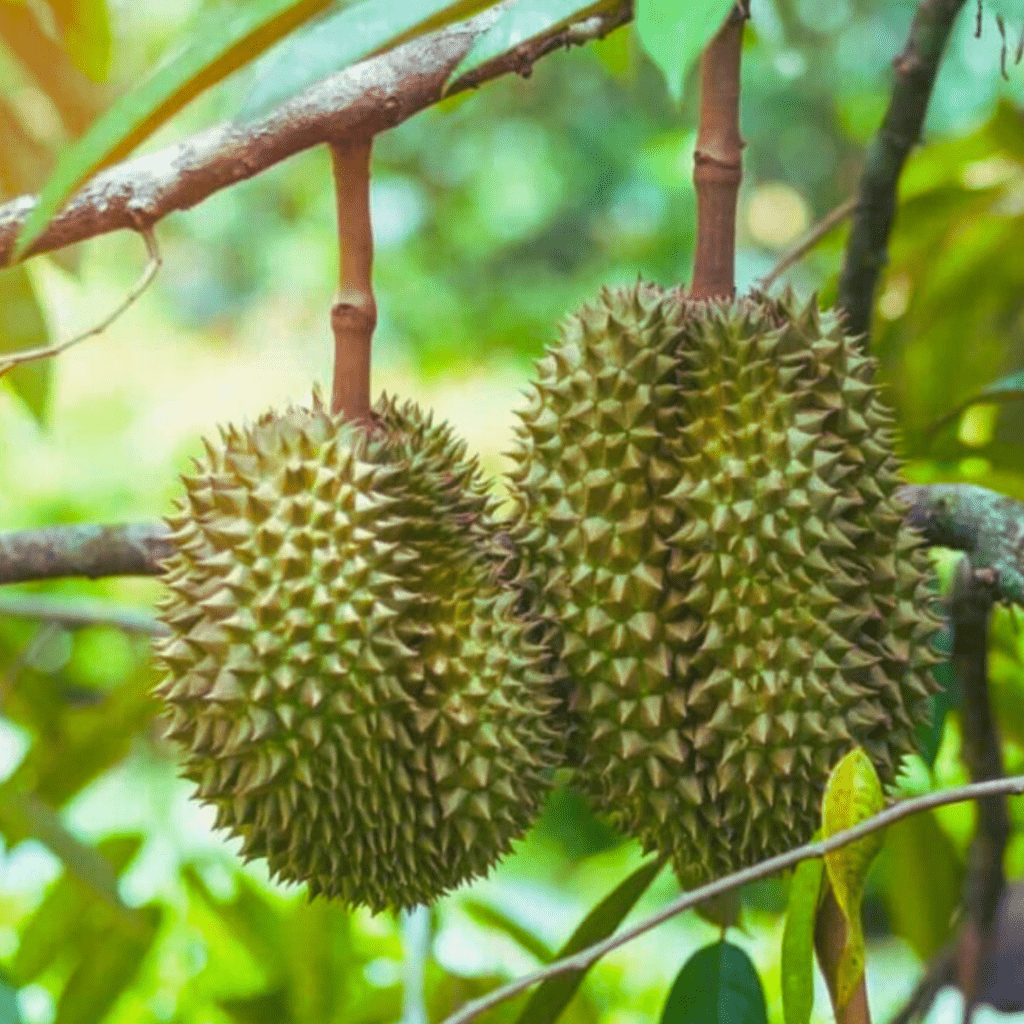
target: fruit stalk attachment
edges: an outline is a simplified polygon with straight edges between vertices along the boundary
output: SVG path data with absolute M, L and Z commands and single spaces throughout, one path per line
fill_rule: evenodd
M 366 422 L 370 415 L 370 358 L 372 337 L 377 321 L 377 311 L 372 284 L 373 239 L 369 203 L 370 163 L 373 139 L 366 138 L 331 145 L 331 154 L 337 201 L 339 248 L 339 288 L 331 308 L 331 321 L 335 342 L 335 356 L 331 411 L 335 413 L 343 412 L 346 418 Z

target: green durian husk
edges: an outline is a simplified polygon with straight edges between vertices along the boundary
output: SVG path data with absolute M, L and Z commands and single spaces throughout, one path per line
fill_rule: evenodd
M 160 613 L 172 634 L 157 650 L 167 676 L 156 690 L 168 705 L 169 734 L 183 746 L 183 773 L 198 784 L 196 796 L 216 807 L 216 825 L 241 838 L 243 857 L 266 857 L 271 873 L 282 881 L 307 882 L 309 891 L 378 910 L 424 904 L 487 871 L 535 821 L 561 753 L 544 651 L 530 638 L 537 625 L 517 610 L 518 594 L 498 578 L 503 558 L 493 504 L 478 467 L 445 424 L 436 425 L 412 404 L 381 399 L 370 430 L 330 415 L 315 395 L 312 408 L 266 414 L 250 427 L 225 429 L 185 481 L 186 495 L 169 521 L 176 552 L 166 563 L 167 596 Z
M 821 797 L 830 769 L 852 746 L 863 746 L 885 782 L 892 781 L 903 755 L 916 750 L 915 727 L 926 719 L 935 657 L 928 642 L 937 628 L 929 563 L 920 537 L 902 522 L 892 417 L 874 381 L 874 361 L 842 331 L 839 317 L 809 304 L 757 295 L 724 302 L 687 302 L 680 292 L 641 285 L 605 292 L 565 323 L 560 341 L 541 362 L 531 404 L 521 415 L 510 486 L 516 509 L 512 530 L 521 548 L 517 579 L 550 628 L 573 716 L 578 781 L 597 807 L 648 849 L 669 853 L 682 883 L 694 886 L 807 841 L 819 824 Z

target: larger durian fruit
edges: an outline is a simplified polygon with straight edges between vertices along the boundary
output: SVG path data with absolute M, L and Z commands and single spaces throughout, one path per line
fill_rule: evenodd
M 895 493 L 900 481 L 893 451 L 893 421 L 873 381 L 873 361 L 841 331 L 837 316 L 787 298 L 688 303 L 677 293 L 641 285 L 606 292 L 565 324 L 560 343 L 542 360 L 530 407 L 522 414 L 512 482 L 522 547 L 521 583 L 561 636 L 560 663 L 571 688 L 579 751 L 579 782 L 600 809 L 647 847 L 670 853 L 683 884 L 697 884 L 807 841 L 820 821 L 820 798 L 830 769 L 854 744 L 865 748 L 884 780 L 892 780 L 902 755 L 915 749 L 914 733 L 932 688 L 928 639 L 934 630 L 927 559 L 918 536 L 903 524 Z
M 170 521 L 175 549 L 164 578 L 171 591 L 161 613 L 172 634 L 158 649 L 167 677 L 158 689 L 170 708 L 169 734 L 184 746 L 184 774 L 198 783 L 197 796 L 216 807 L 216 824 L 241 837 L 244 857 L 264 856 L 278 879 L 308 882 L 309 891 L 380 910 L 424 903 L 486 871 L 535 820 L 558 755 L 540 649 L 527 637 L 532 625 L 515 610 L 516 595 L 498 581 L 493 508 L 477 466 L 446 425 L 435 425 L 414 407 L 383 399 L 371 431 L 329 415 L 316 399 L 312 408 L 265 415 L 248 429 L 228 428 L 185 482 L 187 495 Z

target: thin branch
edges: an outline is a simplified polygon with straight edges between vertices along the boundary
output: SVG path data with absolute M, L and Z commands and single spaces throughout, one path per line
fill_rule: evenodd
M 991 707 L 988 684 L 988 626 L 995 595 L 995 573 L 992 569 L 974 571 L 967 555 L 957 566 L 950 603 L 954 634 L 952 660 L 962 695 L 961 714 L 963 737 L 962 757 L 974 782 L 996 779 L 1003 776 L 1002 749 Z M 957 963 L 957 978 L 964 996 L 964 1022 L 969 1020 L 983 983 L 982 966 L 990 960 L 995 938 L 995 923 L 1005 884 L 1003 859 L 1010 832 L 1006 797 L 994 796 L 978 801 L 978 826 L 968 855 L 968 872 L 964 898 L 966 916 L 961 930 Z
M 703 901 L 790 868 L 805 860 L 817 858 L 912 815 L 950 804 L 1002 794 L 1024 795 L 1024 774 L 983 783 L 952 788 L 901 801 L 852 827 L 823 840 L 814 841 L 712 882 L 675 899 L 660 910 L 630 927 L 575 954 L 555 961 L 541 968 L 464 1005 L 461 1009 L 444 1020 L 442 1024 L 467 1024 L 489 1010 L 548 978 L 576 971 L 585 971 L 604 955 L 626 944 L 669 919 Z
M 157 521 L 112 525 L 80 524 L 0 533 L 0 584 L 66 577 L 148 576 L 162 574 L 161 560 L 173 554 L 166 526 Z
M 373 238 L 370 211 L 370 186 L 372 137 L 345 143 L 331 144 L 331 150 L 337 208 L 339 247 L 339 288 L 331 308 L 331 321 L 335 342 L 335 351 L 332 405 L 333 413 L 344 412 L 346 418 L 368 423 L 371 409 L 370 375 L 372 339 L 377 320 L 377 312 L 372 283 Z
M 846 948 L 847 936 L 847 922 L 826 876 L 825 883 L 825 894 L 816 914 L 814 941 L 816 954 L 826 981 L 835 1016 L 836 1024 L 870 1024 L 871 1020 L 867 996 L 866 977 L 862 974 L 859 984 L 845 1004 L 839 1005 L 837 984 L 839 968 Z
M 0 377 L 18 365 L 58 355 L 80 342 L 103 332 L 121 316 L 141 295 L 148 287 L 155 277 L 160 268 L 162 260 L 152 227 L 144 227 L 139 231 L 144 240 L 149 257 L 146 266 L 137 282 L 117 307 L 98 324 L 85 332 L 57 344 L 15 353 L 0 359 Z
M 742 176 L 742 150 L 744 144 L 739 132 L 740 68 L 744 25 L 748 15 L 744 4 L 736 3 L 718 32 L 704 49 L 700 62 L 700 120 L 694 158 L 694 184 L 696 193 L 698 224 L 693 276 L 689 294 L 694 299 L 729 297 L 734 292 L 735 226 L 737 198 Z
M 217 191 L 247 179 L 310 147 L 370 136 L 394 126 L 443 98 L 511 72 L 527 74 L 537 60 L 554 51 L 602 37 L 632 18 L 631 0 L 622 0 L 614 6 L 579 23 L 547 31 L 461 77 L 442 95 L 445 83 L 478 38 L 509 5 L 503 3 L 467 21 L 418 38 L 334 75 L 256 121 L 218 125 L 170 147 L 125 161 L 99 173 L 70 199 L 30 249 L 29 254 L 49 251 L 109 232 L 151 226 L 173 211 L 189 209 Z M 17 235 L 37 199 L 25 195 L 0 206 L 0 267 L 9 264 Z
M 869 335 L 877 279 L 888 260 L 888 241 L 895 215 L 898 183 L 905 160 L 920 138 L 932 90 L 947 40 L 965 0 L 920 0 L 904 50 L 895 61 L 895 82 L 885 117 L 868 150 L 861 178 L 839 286 L 838 305 L 847 312 L 847 331 L 855 335 Z
M 832 210 L 808 230 L 800 240 L 781 256 L 773 268 L 758 283 L 759 290 L 768 291 L 775 282 L 788 270 L 819 244 L 822 240 L 851 215 L 856 205 L 856 197 L 850 197 Z
M 54 624 L 71 629 L 95 626 L 109 626 L 126 632 L 154 636 L 164 636 L 169 632 L 164 625 L 142 610 L 121 607 L 105 603 L 73 601 L 6 593 L 0 593 L 0 617 L 27 618 Z

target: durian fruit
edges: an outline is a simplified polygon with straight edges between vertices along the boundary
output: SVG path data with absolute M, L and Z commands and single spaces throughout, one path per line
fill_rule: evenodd
M 571 318 L 540 367 L 530 406 L 522 414 L 511 482 L 522 555 L 521 583 L 561 633 L 560 662 L 570 684 L 579 746 L 578 781 L 597 806 L 644 845 L 670 854 L 682 883 L 693 886 L 808 840 L 818 823 L 821 795 L 832 765 L 855 744 L 867 750 L 883 779 L 892 781 L 902 755 L 915 749 L 914 733 L 933 690 L 929 638 L 935 631 L 928 562 L 919 537 L 903 524 L 895 493 L 899 480 L 892 419 L 873 380 L 874 361 L 843 333 L 836 314 L 760 295 L 724 302 L 688 302 L 679 294 L 642 284 L 609 292 Z
M 170 522 L 176 552 L 166 563 L 167 597 L 161 613 L 172 634 L 157 651 L 167 675 L 158 690 L 170 709 L 169 735 L 184 745 L 183 774 L 198 783 L 197 796 L 216 807 L 216 824 L 242 839 L 243 857 L 263 856 L 281 881 L 307 881 L 310 897 L 320 894 L 379 910 L 425 903 L 490 868 L 537 816 L 559 751 L 542 651 L 528 636 L 533 624 L 516 611 L 517 594 L 499 581 L 493 505 L 476 464 L 446 425 L 435 425 L 413 405 L 381 399 L 370 431 L 327 413 L 316 395 L 312 408 L 265 414 L 251 428 L 227 428 L 185 482 L 187 494 Z

